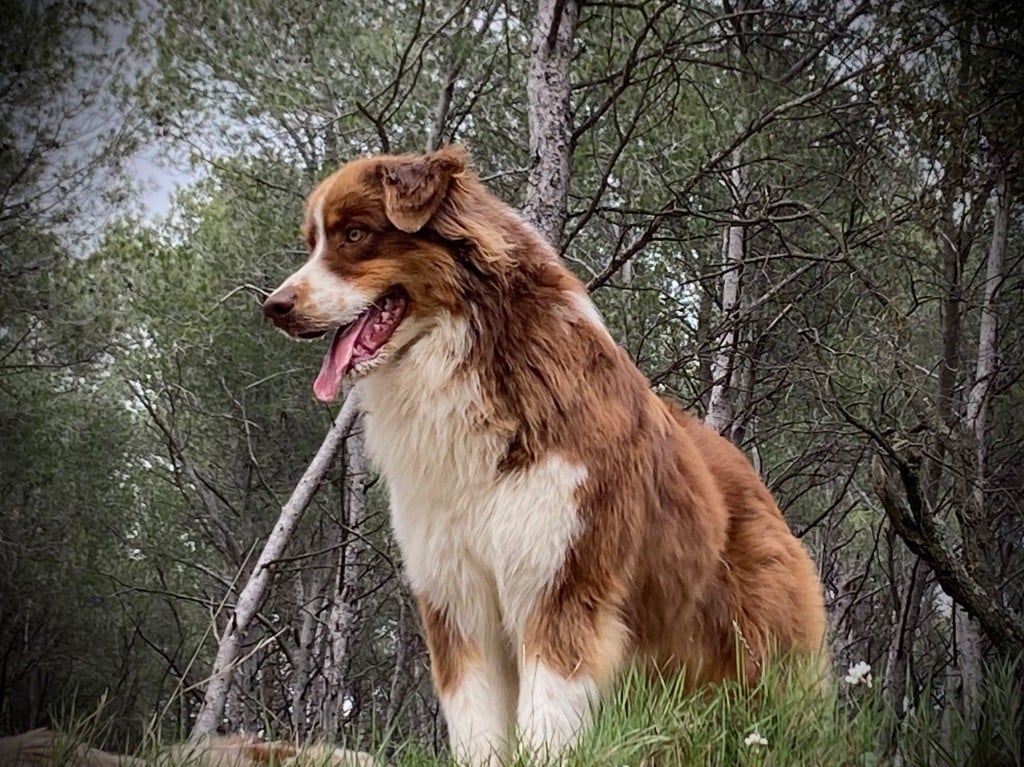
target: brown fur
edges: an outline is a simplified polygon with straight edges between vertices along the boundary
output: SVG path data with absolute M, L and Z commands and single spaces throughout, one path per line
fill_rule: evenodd
M 465 667 L 479 659 L 479 649 L 452 629 L 445 614 L 433 606 L 428 599 L 420 597 L 417 601 L 430 655 L 435 660 L 431 666 L 432 679 L 436 690 L 441 694 L 447 693 L 459 686 Z
M 373 294 L 401 285 L 409 295 L 409 312 L 427 319 L 442 311 L 468 320 L 473 346 L 462 370 L 482 381 L 482 397 L 473 416 L 480 432 L 500 436 L 505 447 L 497 472 L 520 472 L 555 454 L 587 470 L 587 479 L 577 492 L 583 530 L 530 619 L 519 651 L 539 658 L 568 678 L 581 671 L 603 682 L 611 679 L 629 658 L 666 672 L 684 669 L 690 686 L 731 678 L 756 679 L 767 658 L 776 650 L 823 658 L 825 622 L 821 585 L 806 551 L 789 530 L 767 489 L 738 449 L 650 391 L 649 384 L 620 347 L 580 307 L 587 293 L 543 239 L 506 205 L 488 193 L 456 147 L 425 156 L 371 157 L 352 161 L 322 183 L 311 195 L 308 211 L 325 202 L 329 269 Z M 437 684 L 442 693 L 455 684 L 472 645 L 455 634 L 426 594 L 419 599 Z M 303 309 L 301 289 L 291 327 L 313 327 L 315 309 Z M 370 233 L 354 245 L 343 240 L 347 226 L 365 227 Z

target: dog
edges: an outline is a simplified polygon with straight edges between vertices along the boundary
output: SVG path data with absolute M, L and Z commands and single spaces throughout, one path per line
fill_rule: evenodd
M 766 660 L 778 653 L 823 658 L 825 622 L 821 582 L 807 553 L 790 531 L 767 489 L 739 449 L 651 391 L 648 381 L 612 338 L 585 289 L 538 232 L 485 188 L 459 146 L 424 154 L 354 158 L 315 187 L 306 200 L 303 229 L 310 257 L 264 301 L 263 310 L 282 331 L 295 338 L 332 337 L 312 392 L 323 403 L 336 400 L 346 378 L 357 383 L 369 456 L 386 478 L 393 528 L 419 608 L 436 688 L 456 759 L 470 765 L 504 765 L 519 741 L 526 749 L 558 756 L 575 743 L 613 679 L 631 662 L 659 673 L 683 672 L 689 687 L 727 679 L 756 680 Z
M 19 735 L 0 738 L 0 767 L 23 767 L 57 765 L 64 767 L 183 767 L 356 767 L 381 767 L 381 763 L 366 753 L 320 745 L 301 747 L 290 741 L 263 741 L 252 736 L 234 734 L 210 736 L 191 742 L 173 745 L 148 758 L 106 752 L 46 729 L 37 729 Z

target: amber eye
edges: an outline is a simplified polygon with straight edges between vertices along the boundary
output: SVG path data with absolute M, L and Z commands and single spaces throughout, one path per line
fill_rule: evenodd
M 365 229 L 355 228 L 351 228 L 346 231 L 345 236 L 346 241 L 350 243 L 355 243 L 361 240 L 365 237 L 366 233 Z

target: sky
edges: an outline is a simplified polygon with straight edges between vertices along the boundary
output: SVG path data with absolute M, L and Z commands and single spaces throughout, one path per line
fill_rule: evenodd
M 112 92 L 122 82 L 136 82 L 155 65 L 156 54 L 145 54 L 147 44 L 154 50 L 159 27 L 159 6 L 152 0 L 141 0 L 134 20 L 143 30 L 135 45 L 129 45 L 130 24 L 122 19 L 110 19 L 105 22 L 99 35 L 69 31 L 63 43 L 77 59 L 74 75 L 51 99 L 52 106 L 42 107 L 60 109 L 60 104 L 78 104 L 83 102 L 82 94 L 98 90 L 100 95 L 83 109 L 77 109 L 69 129 L 64 132 L 61 143 L 68 158 L 58 157 L 49 165 L 59 168 L 93 152 L 104 142 L 107 130 L 119 130 L 128 118 L 120 100 Z M 127 179 L 135 190 L 126 204 L 111 206 L 89 206 L 101 224 L 127 213 L 140 213 L 144 219 L 153 222 L 168 215 L 176 189 L 198 180 L 202 172 L 186 161 L 185 153 L 168 142 L 152 139 L 133 154 L 126 164 Z M 39 116 L 35 110 L 20 116 L 25 122 L 22 132 L 25 140 L 31 143 L 38 132 L 31 122 Z M 119 183 L 119 179 L 113 178 L 100 183 Z
M 156 143 L 144 147 L 133 156 L 129 163 L 130 172 L 139 187 L 139 193 L 135 201 L 145 220 L 155 222 L 166 217 L 169 213 L 174 194 L 180 187 L 189 185 L 199 178 L 195 171 L 187 171 L 169 162 L 166 154 L 167 148 Z

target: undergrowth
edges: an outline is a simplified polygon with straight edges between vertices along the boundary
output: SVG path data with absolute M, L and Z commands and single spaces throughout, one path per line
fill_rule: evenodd
M 1019 663 L 1000 663 L 987 670 L 980 721 L 971 726 L 935 691 L 927 690 L 902 718 L 884 705 L 881 685 L 849 684 L 840 679 L 824 694 L 779 669 L 769 669 L 756 689 L 746 691 L 731 683 L 691 693 L 684 692 L 678 680 L 655 679 L 638 672 L 627 673 L 595 718 L 594 725 L 562 763 L 564 767 L 1024 767 L 1024 684 Z M 417 743 L 381 743 L 375 751 L 383 763 L 399 767 L 455 767 L 449 758 L 433 754 Z M 72 717 L 73 723 L 63 728 L 73 741 L 102 744 L 103 727 L 98 716 Z M 137 753 L 145 757 L 163 751 L 160 738 L 150 731 Z M 547 760 L 518 754 L 511 767 L 541 767 Z M 166 757 L 159 762 L 167 767 L 186 767 L 187 761 L 171 765 Z

